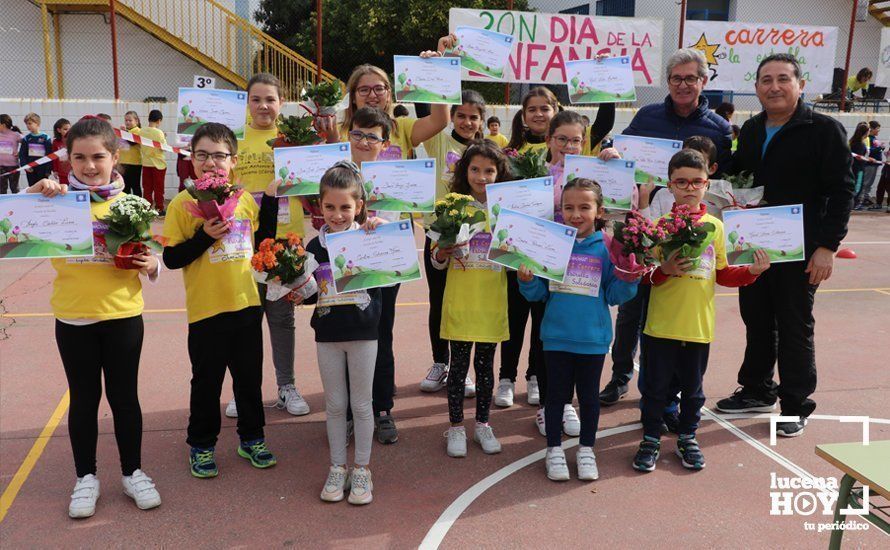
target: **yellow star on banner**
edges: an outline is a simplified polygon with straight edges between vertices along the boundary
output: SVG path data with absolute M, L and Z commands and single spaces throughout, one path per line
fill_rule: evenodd
M 211 253 L 221 252 L 225 252 L 225 248 L 223 243 L 222 240 L 218 240 L 213 243 L 211 250 Z
M 704 34 L 704 32 L 696 43 L 689 47 L 695 49 L 699 49 L 705 55 L 706 61 L 709 65 L 717 65 L 718 62 L 715 56 L 716 50 L 720 48 L 720 44 L 709 44 Z

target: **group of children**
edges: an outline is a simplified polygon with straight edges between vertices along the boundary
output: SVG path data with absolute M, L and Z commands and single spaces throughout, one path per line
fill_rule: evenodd
M 746 285 L 770 265 L 764 253 L 749 267 L 727 267 L 721 222 L 706 213 L 700 203 L 708 184 L 710 162 L 696 150 L 684 149 L 671 160 L 669 190 L 676 204 L 689 206 L 718 228 L 700 263 L 670 255 L 641 282 L 617 276 L 604 243 L 605 208 L 601 186 L 589 179 L 562 180 L 565 154 L 600 154 L 600 143 L 614 124 L 614 105 L 602 105 L 592 126 L 576 112 L 563 110 L 550 90 L 535 87 L 524 98 L 507 146 L 520 152 L 544 150 L 555 181 L 554 217 L 578 230 L 573 255 L 588 257 L 595 284 L 577 286 L 544 282 L 523 267 L 517 273 L 485 260 L 492 229 L 488 225 L 464 247 L 439 247 L 427 237 L 423 251 L 430 302 L 429 325 L 434 364 L 420 388 L 431 392 L 447 386 L 449 422 L 445 452 L 454 458 L 468 455 L 462 400 L 475 392 L 476 410 L 473 438 L 486 454 L 502 451 L 489 422 L 494 386 L 494 355 L 498 343 L 503 344 L 499 379 L 511 401 L 526 324 L 532 318 L 528 392 L 539 407 L 535 424 L 547 440 L 546 473 L 553 481 L 570 478 L 560 434 L 579 435 L 578 478 L 591 481 L 599 476 L 593 450 L 599 415 L 599 379 L 613 335 L 609 307 L 633 298 L 640 283 L 652 286 L 641 368 L 642 414 L 645 434 L 632 466 L 651 472 L 660 449 L 661 415 L 673 389 L 680 389 L 680 454 L 687 468 L 705 467 L 695 434 L 704 397 L 701 385 L 714 328 L 714 284 Z M 320 499 L 365 504 L 372 501 L 373 484 L 369 465 L 374 432 L 381 443 L 395 443 L 399 436 L 392 416 L 394 385 L 393 327 L 398 286 L 337 294 L 331 292 L 327 234 L 359 228 L 369 231 L 398 217 L 368 212 L 361 171 L 362 162 L 407 158 L 421 145 L 437 163 L 437 197 L 451 191 L 473 197 L 471 208 L 486 213 L 486 185 L 514 179 L 503 147 L 482 135 L 486 106 L 480 94 L 466 89 L 459 106 L 434 105 L 425 118 L 393 117 L 392 86 L 385 71 L 369 65 L 357 67 L 347 84 L 349 103 L 339 128 L 330 119 L 316 122 L 328 140 L 350 141 L 353 161 L 336 163 L 320 180 L 319 206 L 323 224 L 306 246 L 318 262 L 319 291 L 302 302 L 315 306 L 311 320 L 324 393 L 330 465 Z M 237 419 L 238 455 L 260 470 L 278 462 L 266 442 L 261 388 L 263 356 L 262 317 L 269 325 L 280 407 L 297 416 L 310 412 L 294 381 L 295 336 L 293 303 L 266 299 L 265 285 L 254 283 L 250 259 L 263 238 L 295 238 L 304 234 L 304 211 L 299 200 L 277 197 L 270 139 L 277 135 L 276 121 L 281 105 L 281 87 L 276 77 L 258 73 L 246 86 L 251 121 L 240 143 L 229 128 L 212 122 L 200 126 L 191 140 L 191 168 L 197 177 L 214 170 L 228 174 L 245 188 L 230 219 L 201 219 L 190 214 L 191 195 L 182 190 L 169 204 L 163 226 L 165 268 L 183 271 L 188 325 L 188 350 L 192 371 L 187 439 L 191 475 L 202 479 L 218 476 L 216 445 L 221 426 L 220 400 L 225 370 L 231 372 L 234 396 L 225 413 Z M 142 279 L 157 280 L 161 263 L 151 254 L 136 255 L 137 270 L 117 270 L 101 236 L 108 228 L 100 221 L 116 201 L 139 188 L 133 181 L 135 155 L 124 149 L 108 121 L 88 115 L 69 128 L 65 137 L 70 167 L 67 183 L 43 176 L 26 190 L 51 197 L 69 190 L 89 190 L 98 253 L 90 259 L 53 259 L 57 273 L 51 302 L 56 320 L 56 338 L 71 392 L 69 430 L 78 475 L 68 511 L 71 518 L 93 516 L 100 491 L 96 470 L 97 413 L 103 373 L 120 454 L 124 491 L 144 510 L 162 502 L 153 480 L 141 470 L 141 414 L 136 386 L 143 333 Z M 422 52 L 423 56 L 439 55 L 454 39 L 442 37 L 437 52 Z M 138 115 L 127 113 L 126 128 L 139 129 Z M 348 440 L 355 436 L 353 466 L 347 458 Z M 162 142 L 162 136 L 143 129 L 140 135 Z M 571 404 L 574 392 L 579 397 L 580 420 Z M 468 377 L 471 355 L 477 381 Z

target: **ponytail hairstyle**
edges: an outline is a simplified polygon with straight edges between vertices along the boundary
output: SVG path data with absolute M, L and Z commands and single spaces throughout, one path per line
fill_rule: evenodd
M 61 139 L 60 131 L 62 127 L 66 125 L 70 125 L 70 121 L 64 118 L 60 118 L 54 123 L 53 130 L 55 139 Z
M 561 204 L 566 192 L 572 189 L 576 189 L 593 193 L 597 206 L 597 210 L 603 208 L 604 204 L 603 194 L 600 184 L 593 179 L 583 178 L 575 178 L 565 183 L 562 190 Z M 594 231 L 601 231 L 606 225 L 606 220 L 601 217 L 597 217 L 594 224 Z
M 365 192 L 364 182 L 359 169 L 353 161 L 339 161 L 326 171 L 322 177 L 320 183 L 319 199 L 322 199 L 328 190 L 336 189 L 348 191 L 356 202 L 362 201 L 361 209 L 356 214 L 354 220 L 360 224 L 364 224 L 367 219 L 367 200 Z
M 524 121 L 524 117 L 525 111 L 531 98 L 536 97 L 543 97 L 550 106 L 557 112 L 561 110 L 558 100 L 551 90 L 542 86 L 538 86 L 530 90 L 523 98 L 522 105 L 522 109 L 514 115 L 511 127 L 511 140 L 506 147 L 518 150 L 524 146 L 527 142 L 527 127 Z
M 110 123 L 93 115 L 87 115 L 71 126 L 66 138 L 66 147 L 70 154 L 73 150 L 74 143 L 79 139 L 90 137 L 97 137 L 102 140 L 104 148 L 109 151 L 112 155 L 118 151 L 119 143 L 118 139 Z
M 472 189 L 468 180 L 468 172 L 471 161 L 479 155 L 494 161 L 497 173 L 494 183 L 510 181 L 512 177 L 507 157 L 495 143 L 486 139 L 479 139 L 470 142 L 467 148 L 455 166 L 454 173 L 449 191 L 470 196 Z
M 475 106 L 478 110 L 481 120 L 485 120 L 486 104 L 485 100 L 479 92 L 470 89 L 462 90 L 461 99 L 461 105 L 470 105 Z M 450 112 L 451 118 L 454 119 L 455 114 L 459 105 L 452 105 Z M 481 128 L 472 139 L 481 140 L 484 136 Z
M 4 126 L 9 130 L 13 131 L 17 133 L 21 133 L 18 127 L 14 126 L 12 119 L 10 115 L 3 113 L 5 114 L 0 114 L 0 125 Z

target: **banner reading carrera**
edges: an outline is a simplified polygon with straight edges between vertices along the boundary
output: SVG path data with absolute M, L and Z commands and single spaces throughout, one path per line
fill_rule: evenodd
M 820 27 L 769 23 L 686 21 L 683 44 L 687 47 L 698 49 L 705 55 L 709 70 L 709 82 L 705 88 L 753 93 L 757 67 L 762 59 L 774 53 L 789 53 L 795 56 L 801 66 L 801 80 L 806 82 L 805 92 L 810 93 L 830 92 L 836 50 L 838 29 L 834 27 Z
M 550 14 L 514 11 L 451 8 L 449 12 L 449 30 L 453 33 L 460 26 L 476 27 L 511 35 L 515 38 L 508 65 L 503 78 L 496 79 L 480 73 L 465 70 L 463 80 L 560 84 L 566 84 L 566 61 L 592 59 L 599 54 L 609 54 L 614 57 L 629 56 L 634 73 L 636 86 L 661 86 L 663 21 L 659 19 L 613 17 L 595 17 L 565 14 Z

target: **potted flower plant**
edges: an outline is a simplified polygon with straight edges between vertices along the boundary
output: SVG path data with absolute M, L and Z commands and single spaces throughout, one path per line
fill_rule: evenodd
M 114 255 L 114 265 L 120 269 L 140 269 L 134 263 L 135 255 L 148 253 L 150 248 L 159 251 L 161 246 L 151 238 L 151 222 L 158 217 L 158 212 L 152 208 L 148 201 L 135 195 L 124 195 L 110 206 L 108 215 L 100 220 L 108 227 L 105 236 L 106 245 L 109 252 Z
M 196 180 L 187 179 L 183 185 L 193 199 L 198 203 L 186 203 L 186 208 L 195 216 L 207 220 L 215 218 L 225 220 L 232 216 L 237 205 L 240 196 L 243 191 L 240 186 L 234 185 L 230 182 L 228 174 L 221 170 L 206 172 Z
M 284 298 L 294 302 L 298 296 L 305 299 L 319 291 L 312 274 L 319 265 L 311 252 L 306 251 L 299 236 L 289 232 L 284 239 L 266 239 L 261 242 L 258 250 L 251 259 L 255 279 L 259 282 L 267 285 L 266 299 L 274 301 Z

